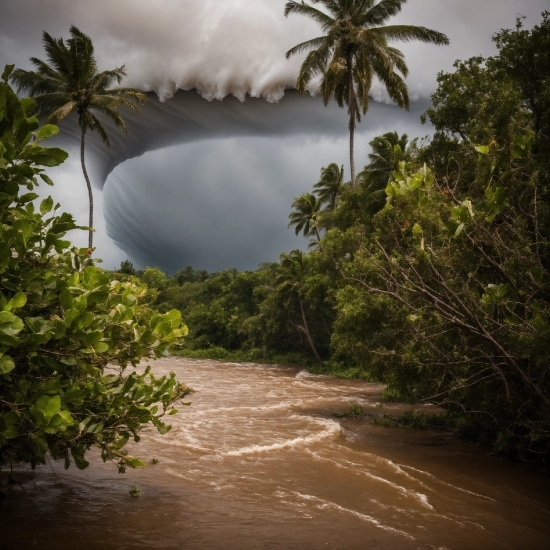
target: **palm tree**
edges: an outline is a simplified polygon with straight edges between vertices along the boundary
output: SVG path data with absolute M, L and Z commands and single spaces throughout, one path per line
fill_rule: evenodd
M 318 243 L 320 240 L 319 227 L 320 223 L 321 205 L 321 201 L 309 192 L 295 199 L 292 205 L 293 210 L 289 216 L 289 222 L 288 227 L 295 225 L 295 234 L 298 235 L 301 230 L 306 238 L 315 235 Z
M 384 189 L 387 185 L 390 179 L 392 172 L 396 170 L 400 161 L 406 160 L 406 150 L 408 143 L 408 136 L 404 133 L 400 138 L 397 132 L 388 132 L 371 140 L 369 143 L 373 151 L 368 155 L 370 162 L 359 175 L 363 182 L 376 189 Z
M 118 112 L 120 106 L 128 107 L 137 113 L 138 109 L 134 103 L 145 104 L 147 97 L 138 90 L 130 88 L 110 88 L 116 81 L 118 85 L 126 74 L 123 66 L 109 71 L 98 72 L 91 39 L 74 26 L 70 27 L 71 38 L 67 40 L 53 38 L 47 33 L 43 32 L 43 42 L 49 64 L 33 56 L 30 60 L 37 71 L 17 69 L 12 73 L 11 79 L 18 87 L 19 92 L 24 91 L 34 98 L 37 105 L 39 115 L 45 118 L 46 122 L 57 124 L 76 110 L 78 114 L 78 122 L 81 129 L 81 163 L 89 194 L 89 248 L 92 249 L 93 239 L 93 198 L 91 185 L 84 161 L 85 139 L 87 131 L 97 131 L 104 143 L 109 146 L 108 136 L 99 119 L 92 111 L 96 111 L 108 117 L 127 134 L 126 124 Z
M 296 85 L 299 93 L 305 93 L 307 85 L 316 74 L 322 74 L 321 87 L 323 99 L 326 106 L 333 95 L 340 107 L 348 105 L 350 141 L 350 163 L 351 185 L 355 189 L 354 142 L 355 123 L 361 121 L 361 113 L 366 114 L 369 103 L 368 96 L 374 77 L 378 78 L 385 87 L 391 99 L 403 108 L 409 109 L 408 90 L 403 78 L 409 73 L 402 51 L 388 45 L 393 40 L 409 41 L 414 40 L 442 45 L 449 44 L 448 38 L 442 33 L 423 27 L 407 25 L 395 25 L 383 26 L 386 20 L 400 12 L 406 0 L 312 0 L 313 3 L 322 3 L 328 14 L 302 1 L 290 0 L 285 4 L 284 16 L 294 13 L 305 15 L 319 23 L 325 34 L 298 44 L 285 53 L 287 59 L 293 55 L 310 50 L 301 66 Z
M 387 197 L 385 190 L 391 177 L 393 171 L 397 170 L 400 162 L 407 158 L 407 154 L 408 136 L 404 133 L 400 138 L 397 132 L 388 132 L 371 140 L 369 143 L 373 151 L 368 155 L 370 162 L 365 166 L 363 171 L 357 174 L 365 195 L 364 208 L 368 213 L 373 214 L 381 210 L 385 203 Z
M 313 186 L 321 204 L 328 203 L 328 210 L 333 211 L 344 188 L 344 166 L 339 167 L 334 162 L 329 165 L 321 169 L 321 176 L 319 181 Z
M 290 320 L 291 325 L 299 332 L 304 334 L 315 356 L 319 362 L 323 362 L 316 348 L 312 339 L 307 321 L 303 304 L 303 288 L 306 269 L 303 252 L 299 250 L 294 250 L 287 254 L 283 252 L 280 257 L 281 261 L 276 279 L 277 291 L 284 296 L 286 296 L 286 306 L 288 310 L 292 302 L 297 301 L 300 309 L 303 325 Z

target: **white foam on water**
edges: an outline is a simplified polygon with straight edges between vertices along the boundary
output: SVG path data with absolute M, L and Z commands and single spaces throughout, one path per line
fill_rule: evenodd
M 231 407 L 221 407 L 208 409 L 194 412 L 194 416 L 210 416 L 211 414 L 241 411 L 271 411 L 289 409 L 296 404 L 289 401 L 271 405 L 259 405 L 255 406 L 243 405 L 238 405 Z
M 337 422 L 330 420 L 313 419 L 318 423 L 325 426 L 325 430 L 319 433 L 306 436 L 302 436 L 289 440 L 274 443 L 270 445 L 253 445 L 230 451 L 223 453 L 223 456 L 240 456 L 250 454 L 261 453 L 286 449 L 291 449 L 299 445 L 306 445 L 324 440 L 325 439 L 339 435 L 341 428 Z
M 336 460 L 323 457 L 313 451 L 307 450 L 308 453 L 318 460 L 325 461 L 332 463 L 338 467 L 354 473 L 363 475 L 369 478 L 392 487 L 393 488 L 405 496 L 414 498 L 423 506 L 433 511 L 434 507 L 430 504 L 426 495 L 406 488 L 398 484 L 384 478 L 363 470 L 361 465 L 346 460 L 344 461 L 352 467 L 347 466 Z
M 328 376 L 324 375 L 316 375 L 311 373 L 304 369 L 301 369 L 293 378 L 298 379 L 315 378 L 321 379 L 325 378 L 325 379 L 329 378 Z
M 439 483 L 446 485 L 456 490 L 487 500 L 493 502 L 497 502 L 497 500 L 487 496 L 467 490 L 462 488 L 443 481 L 438 478 L 432 474 L 428 472 L 423 471 L 407 465 L 400 464 L 399 466 L 403 468 L 407 468 L 425 475 L 434 479 Z
M 190 479 L 190 478 L 180 472 L 178 472 L 170 468 L 165 468 L 164 471 L 169 474 L 175 476 L 179 478 L 186 479 Z
M 380 521 L 373 517 L 355 510 L 343 507 L 331 501 L 310 495 L 294 491 L 292 491 L 292 494 L 305 500 L 318 503 L 316 508 L 323 509 L 334 509 L 354 516 L 361 520 L 369 523 L 383 530 L 397 534 L 411 540 L 416 540 L 413 536 L 406 532 L 381 523 Z M 281 495 L 281 491 L 277 493 L 280 493 L 275 495 L 277 496 Z

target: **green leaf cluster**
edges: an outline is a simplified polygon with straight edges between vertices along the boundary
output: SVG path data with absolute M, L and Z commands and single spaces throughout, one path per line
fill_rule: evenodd
M 100 447 L 103 460 L 116 460 L 120 470 L 144 464 L 131 456 L 123 449 L 129 438 L 139 441 L 139 431 L 150 423 L 164 434 L 171 428 L 163 420 L 164 415 L 173 413 L 173 404 L 192 390 L 177 381 L 174 374 L 156 379 L 149 367 L 140 373 L 134 369 L 142 359 L 162 357 L 188 332 L 178 310 L 156 313 L 144 303 L 149 289 L 138 281 L 121 281 L 94 265 L 86 249 L 73 248 L 65 236 L 67 232 L 77 228 L 72 215 L 59 212 L 50 196 L 37 204 L 38 195 L 32 191 L 42 182 L 52 184 L 43 167 L 56 167 L 68 157 L 61 149 L 44 147 L 41 142 L 57 133 L 57 127 L 50 125 L 40 127 L 32 99 L 18 99 L 7 82 L 11 69 L 7 66 L 0 87 L 0 462 L 26 462 L 33 467 L 44 461 L 48 452 L 55 458 L 64 458 L 67 468 L 72 458 L 79 468 L 87 467 L 85 453 L 92 446 Z M 131 374 L 124 373 L 127 367 L 133 368 Z

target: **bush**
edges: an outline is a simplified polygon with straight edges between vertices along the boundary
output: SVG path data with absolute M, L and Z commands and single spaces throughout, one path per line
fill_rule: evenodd
M 141 374 L 135 371 L 125 376 L 127 366 L 135 367 L 141 359 L 159 357 L 187 332 L 176 310 L 161 315 L 139 304 L 147 291 L 146 287 L 116 280 L 94 265 L 90 257 L 91 250 L 73 248 L 64 237 L 67 231 L 77 228 L 72 215 L 58 212 L 50 196 L 36 207 L 34 202 L 39 196 L 33 192 L 40 180 L 52 186 L 50 178 L 43 173 L 43 167 L 55 167 L 66 159 L 68 153 L 56 148 L 44 148 L 41 142 L 59 131 L 54 125 L 39 126 L 32 99 L 18 99 L 7 81 L 12 67 L 6 67 L 0 84 L 0 455 L 0 465 L 15 462 L 29 463 L 33 467 L 44 462 L 48 452 L 55 458 L 64 458 L 68 468 L 72 457 L 77 467 L 86 468 L 85 452 L 92 446 L 100 447 L 103 460 L 116 460 L 120 470 L 145 464 L 129 455 L 123 448 L 131 436 L 137 442 L 142 428 L 150 422 L 163 434 L 171 428 L 162 421 L 163 414 L 174 414 L 173 403 L 191 391 L 173 375 L 155 378 L 149 367 Z

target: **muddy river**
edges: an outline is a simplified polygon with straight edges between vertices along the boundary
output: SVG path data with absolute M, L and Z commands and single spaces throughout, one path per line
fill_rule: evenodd
M 7 496 L 0 504 L 0 549 L 11 550 L 31 548 L 50 549 L 414 549 L 483 550 L 512 549 L 541 550 L 550 548 L 550 480 L 542 473 L 520 467 L 487 455 L 487 451 L 441 432 L 393 429 L 372 425 L 370 416 L 358 419 L 334 417 L 359 403 L 368 414 L 380 415 L 381 386 L 374 384 L 311 375 L 302 370 L 283 367 L 168 358 L 153 363 L 156 374 L 174 370 L 180 379 L 196 390 L 190 407 L 181 407 L 180 413 L 172 418 L 173 430 L 163 437 L 149 430 L 131 452 L 150 463 L 156 457 L 159 463 L 118 475 L 113 464 L 103 464 L 95 454 L 87 471 L 64 470 L 61 462 L 51 462 L 33 472 L 19 469 L 14 476 L 21 485 L 8 484 L 5 472 L 0 475 L 0 488 Z M 134 484 L 141 490 L 140 498 L 132 498 L 128 492 Z

